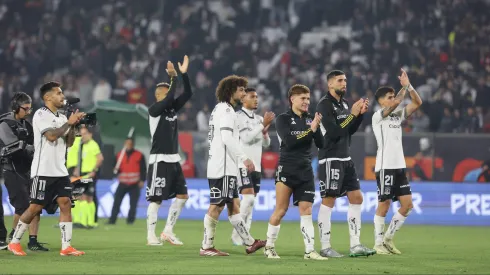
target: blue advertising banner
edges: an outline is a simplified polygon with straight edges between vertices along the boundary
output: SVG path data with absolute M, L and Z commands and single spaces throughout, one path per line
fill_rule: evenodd
M 415 224 L 454 225 L 479 226 L 490 226 L 490 184 L 462 183 L 454 183 L 412 182 L 413 203 L 414 207 L 406 223 Z M 209 192 L 207 179 L 186 179 L 189 192 L 189 198 L 181 215 L 181 219 L 202 220 L 207 210 L 209 203 Z M 253 216 L 254 220 L 268 221 L 275 205 L 274 181 L 270 180 L 262 180 L 261 190 L 257 197 Z M 114 199 L 113 196 L 118 185 L 118 181 L 99 180 L 97 184 L 97 193 L 99 197 L 99 216 L 105 218 L 110 215 Z M 372 223 L 377 203 L 377 196 L 376 183 L 372 181 L 361 181 L 361 186 L 364 197 L 364 202 L 362 206 L 362 218 L 365 223 Z M 332 216 L 332 222 L 346 222 L 348 203 L 347 198 L 338 198 Z M 143 188 L 139 199 L 137 213 L 137 218 L 146 218 L 146 209 L 148 204 L 145 199 L 145 193 Z M 8 194 L 4 187 L 2 198 L 5 215 L 13 215 L 14 210 L 8 201 Z M 286 215 L 284 220 L 299 220 L 299 214 L 296 207 L 291 207 Z M 121 207 L 120 218 L 126 217 L 129 209 L 129 197 L 125 197 Z M 164 202 L 159 212 L 160 219 L 166 218 L 170 202 Z M 313 216 L 316 219 L 321 199 L 317 190 Z M 390 212 L 388 218 L 397 210 L 399 203 L 395 203 Z M 226 211 L 222 211 L 221 220 L 227 220 Z

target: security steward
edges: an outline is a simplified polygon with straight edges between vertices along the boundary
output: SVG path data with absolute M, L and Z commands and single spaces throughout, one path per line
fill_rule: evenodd
M 9 236 L 9 242 L 11 240 L 20 217 L 29 206 L 30 200 L 30 172 L 34 151 L 34 138 L 32 125 L 26 120 L 32 110 L 32 100 L 30 96 L 23 92 L 19 92 L 14 95 L 11 101 L 11 108 L 12 112 L 7 113 L 0 116 L 0 148 L 9 147 L 13 148 L 16 147 L 21 149 L 4 156 L 1 159 L 3 176 L 9 197 L 10 203 L 15 208 L 12 230 Z M 32 221 L 29 227 L 29 238 L 28 249 L 32 251 L 48 251 L 50 250 L 37 241 L 37 237 L 39 228 L 40 214 L 38 214 Z M 3 244 L 6 240 L 4 231 L 0 237 L 0 248 L 6 249 Z M 3 211 L 1 211 L 0 223 L 3 223 Z M 23 146 L 12 146 L 23 143 Z
M 93 179 L 93 183 L 86 189 L 80 200 L 75 202 L 75 206 L 72 210 L 73 227 L 78 228 L 84 228 L 89 229 L 97 227 L 97 212 L 98 202 L 96 192 L 97 173 L 102 164 L 104 159 L 98 144 L 93 138 L 92 133 L 87 127 L 81 127 L 79 132 L 81 136 L 80 137 L 76 137 L 73 145 L 69 150 L 67 156 L 67 164 L 68 172 L 71 174 L 72 178 L 89 178 Z
M 130 207 L 127 218 L 127 224 L 133 224 L 136 217 L 136 210 L 141 188 L 144 187 L 144 183 L 146 178 L 146 162 L 143 154 L 134 148 L 134 141 L 131 137 L 125 140 L 125 150 L 117 154 L 116 159 L 122 158 L 118 171 L 118 177 L 119 183 L 114 196 L 114 202 L 110 219 L 109 219 L 108 224 L 115 224 L 119 213 L 121 204 L 123 199 L 126 194 L 129 194 L 130 202 Z

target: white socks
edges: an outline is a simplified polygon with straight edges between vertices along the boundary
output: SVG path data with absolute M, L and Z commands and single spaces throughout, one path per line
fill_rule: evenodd
M 251 224 L 252 216 L 255 200 L 255 196 L 251 194 L 244 194 L 240 204 L 240 212 L 247 226 L 247 229 L 250 230 Z
M 277 240 L 280 229 L 280 225 L 274 226 L 269 223 L 268 228 L 267 235 L 267 239 L 266 246 L 269 247 L 275 247 L 275 241 Z
M 173 234 L 173 227 L 174 227 L 181 212 L 187 200 L 188 199 L 182 199 L 176 198 L 169 208 L 169 210 L 166 224 L 163 232 L 170 234 Z
M 300 217 L 301 220 L 300 223 L 301 232 L 303 236 L 305 247 L 305 253 L 309 253 L 313 251 L 314 251 L 314 228 L 313 224 L 312 215 L 305 215 Z
M 332 208 L 329 207 L 322 204 L 321 203 L 318 215 L 318 224 L 320 237 L 321 247 L 322 250 L 326 249 L 331 247 L 330 241 L 331 233 L 331 222 Z
M 155 231 L 156 226 L 158 217 L 158 211 L 160 206 L 161 205 L 155 202 L 151 202 L 148 207 L 147 212 L 147 237 L 150 238 L 156 238 Z
M 385 238 L 389 240 L 393 239 L 396 232 L 397 231 L 401 228 L 403 224 L 406 219 L 406 217 L 402 215 L 397 211 L 395 215 L 394 215 L 388 228 L 385 234 Z
M 384 244 L 383 243 L 384 234 L 385 224 L 385 217 L 384 217 L 376 215 L 374 217 L 374 226 L 375 244 L 376 246 Z
M 62 246 L 62 250 L 63 250 L 71 246 L 72 232 L 73 227 L 73 223 L 71 222 L 60 222 L 59 225 L 61 233 Z
M 244 194 L 240 203 L 240 213 L 245 223 L 247 229 L 250 233 L 252 218 L 253 209 L 255 201 L 255 196 L 251 194 Z M 240 242 L 241 238 L 238 234 L 236 230 L 234 229 L 232 233 L 232 240 L 236 243 L 238 244 Z
M 30 225 L 23 222 L 19 219 L 19 220 L 16 227 L 13 238 L 12 237 L 11 243 L 20 243 L 21 240 L 24 234 L 27 230 L 29 226 Z
M 248 246 L 251 246 L 255 241 L 250 234 L 243 219 L 242 218 L 241 214 L 236 214 L 228 217 L 230 222 L 233 226 L 237 233 L 241 238 L 242 239 L 244 244 Z
M 360 244 L 360 240 L 361 220 L 361 204 L 349 204 L 347 217 L 349 229 L 350 239 L 350 247 L 354 247 Z
M 218 221 L 214 219 L 207 214 L 206 214 L 204 218 L 204 238 L 202 244 L 202 248 L 205 249 L 209 249 L 214 247 L 214 237 Z

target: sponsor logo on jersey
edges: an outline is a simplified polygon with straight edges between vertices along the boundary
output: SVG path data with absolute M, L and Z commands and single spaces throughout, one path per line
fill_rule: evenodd
M 307 131 L 291 131 L 291 135 L 298 135 L 303 134 Z
M 348 117 L 348 115 L 346 114 L 341 114 L 343 115 L 339 115 L 338 114 L 337 119 L 344 119 Z

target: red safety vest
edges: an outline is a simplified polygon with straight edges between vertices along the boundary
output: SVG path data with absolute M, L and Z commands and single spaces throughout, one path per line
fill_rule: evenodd
M 123 183 L 129 185 L 137 184 L 140 180 L 140 162 L 143 156 L 141 152 L 134 150 L 129 156 L 125 153 L 121 162 L 119 170 L 119 174 L 118 178 L 120 183 Z M 119 152 L 116 159 L 119 159 L 120 152 Z

